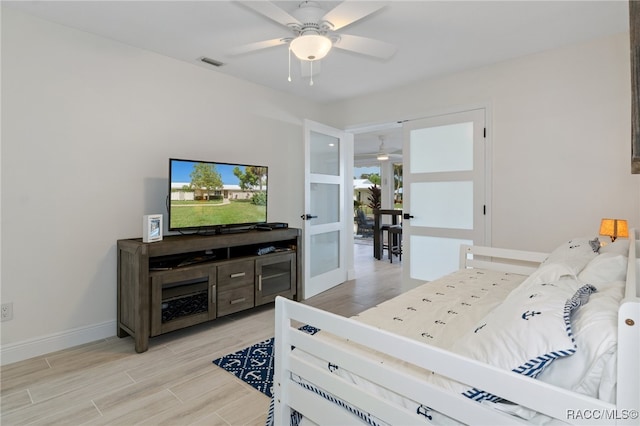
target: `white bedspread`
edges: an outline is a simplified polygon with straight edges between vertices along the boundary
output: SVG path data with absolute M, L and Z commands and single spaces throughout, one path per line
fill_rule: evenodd
M 365 323 L 419 341 L 447 349 L 465 332 L 505 299 L 508 294 L 528 276 L 480 269 L 467 269 L 458 271 L 434 281 L 427 283 L 357 315 L 352 318 Z

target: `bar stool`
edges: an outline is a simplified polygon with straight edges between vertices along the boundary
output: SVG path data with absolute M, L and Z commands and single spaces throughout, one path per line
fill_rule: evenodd
M 392 225 L 387 228 L 388 237 L 387 235 L 388 247 L 388 254 L 390 263 L 393 263 L 393 255 L 397 255 L 401 262 L 402 250 L 402 225 Z
M 388 234 L 389 228 L 394 225 L 386 224 L 381 224 L 380 227 L 379 233 L 380 237 L 381 250 L 383 253 L 385 249 L 389 250 L 389 243 Z M 384 237 L 385 231 L 387 234 L 387 241 L 385 244 L 385 239 Z

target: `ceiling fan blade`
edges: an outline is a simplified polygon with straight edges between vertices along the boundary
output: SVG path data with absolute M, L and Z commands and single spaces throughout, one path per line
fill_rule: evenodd
M 297 19 L 284 10 L 269 1 L 261 0 L 263 1 L 239 1 L 239 3 L 278 23 L 285 26 L 289 26 L 289 24 L 301 24 L 298 19 Z
M 279 38 L 275 39 L 267 40 L 251 43 L 239 46 L 231 49 L 228 53 L 229 55 L 234 56 L 240 55 L 253 52 L 259 50 L 278 46 L 287 43 L 287 40 L 283 38 Z
M 344 1 L 333 9 L 323 16 L 322 20 L 330 22 L 333 26 L 333 30 L 335 31 L 361 19 L 379 10 L 385 6 L 388 2 L 372 2 L 350 1 Z
M 334 45 L 336 48 L 382 59 L 390 59 L 395 53 L 397 49 L 394 45 L 370 38 L 351 35 L 340 34 L 340 39 Z

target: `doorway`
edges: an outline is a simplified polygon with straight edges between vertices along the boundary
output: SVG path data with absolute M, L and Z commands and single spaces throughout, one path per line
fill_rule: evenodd
M 353 193 L 354 203 L 354 245 L 369 245 L 369 255 L 374 259 L 373 235 L 374 209 L 402 209 L 402 199 L 403 195 L 402 182 L 402 126 L 396 123 L 381 125 L 375 128 L 352 130 L 354 134 L 354 189 Z M 391 217 L 385 215 L 381 217 L 383 223 L 391 222 Z M 400 264 L 401 257 L 397 255 L 392 259 L 394 263 Z M 385 249 L 383 258 L 388 261 L 388 253 Z M 386 231 L 382 237 L 387 238 Z M 358 262 L 358 256 L 354 259 Z

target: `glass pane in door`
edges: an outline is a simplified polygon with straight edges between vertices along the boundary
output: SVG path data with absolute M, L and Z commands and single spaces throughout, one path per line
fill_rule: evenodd
M 473 170 L 473 122 L 465 122 L 455 124 L 411 130 L 410 145 L 411 154 L 410 163 L 410 173 L 428 173 Z
M 311 235 L 311 244 L 314 249 L 313 255 L 310 260 L 310 276 L 314 277 L 338 268 L 340 265 L 340 233 L 337 231 L 326 233 Z
M 422 212 L 412 220 L 412 226 L 420 226 L 436 228 L 467 229 L 473 229 L 473 181 L 454 181 L 452 182 L 424 182 L 412 183 L 410 188 L 412 196 L 412 210 Z
M 340 172 L 340 139 L 333 136 L 311 131 L 310 140 L 310 173 L 335 176 L 339 176 Z
M 412 249 L 415 253 L 419 253 L 419 258 L 410 263 L 410 273 L 412 277 L 427 281 L 431 281 L 441 277 L 459 269 L 459 259 L 460 245 L 465 244 L 472 245 L 472 240 L 422 236 L 412 235 L 410 243 Z
M 311 210 L 317 218 L 312 218 L 310 224 L 315 225 L 338 222 L 340 221 L 340 184 L 311 183 L 310 186 L 310 204 Z

